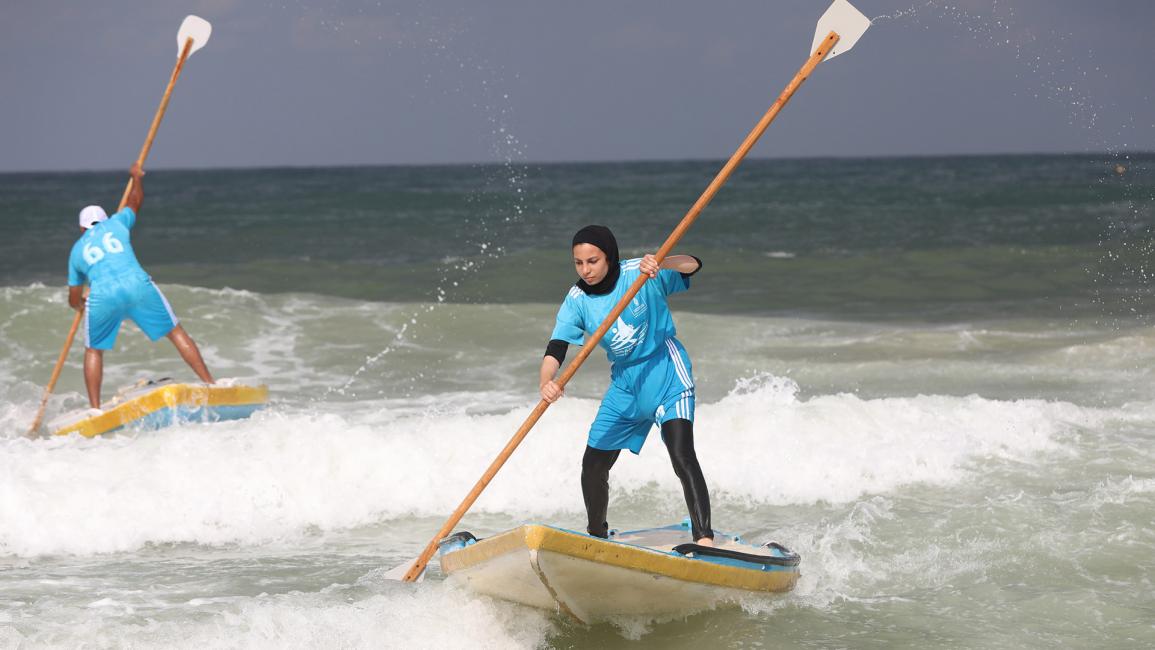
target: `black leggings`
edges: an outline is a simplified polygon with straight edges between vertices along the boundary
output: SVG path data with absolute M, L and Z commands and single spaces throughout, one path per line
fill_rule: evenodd
M 675 473 L 681 482 L 691 521 L 693 539 L 713 538 L 710 520 L 710 507 L 708 490 L 694 450 L 693 439 L 693 422 L 683 419 L 674 419 L 664 423 L 661 428 L 662 438 L 668 450 Z M 608 537 L 607 513 L 609 496 L 608 476 L 611 468 L 618 458 L 621 450 L 600 450 L 587 446 L 583 457 L 581 482 L 588 520 L 587 529 L 590 535 L 604 538 Z

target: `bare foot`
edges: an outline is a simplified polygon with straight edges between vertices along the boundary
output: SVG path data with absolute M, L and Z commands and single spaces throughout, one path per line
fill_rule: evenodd
M 695 542 L 697 545 L 709 547 L 713 547 L 714 545 L 713 539 L 705 537 L 697 540 Z

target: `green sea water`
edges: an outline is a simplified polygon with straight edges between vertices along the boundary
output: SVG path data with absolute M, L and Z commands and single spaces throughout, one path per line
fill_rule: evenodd
M 688 308 L 717 312 L 865 314 L 882 318 L 931 312 L 1002 313 L 1007 307 L 1052 312 L 1081 309 L 1087 314 L 1148 309 L 1144 300 L 1153 217 L 1150 203 L 1155 184 L 1151 157 L 1131 156 L 1122 175 L 1114 172 L 1115 158 L 1080 155 L 838 160 L 748 161 L 726 186 L 678 249 L 697 253 L 711 264 L 702 289 L 687 297 Z M 569 281 L 566 246 L 573 231 L 589 222 L 611 225 L 627 255 L 656 250 L 721 165 L 712 162 L 407 167 L 158 172 L 147 177 L 148 196 L 135 237 L 143 264 L 162 281 L 218 288 L 229 287 L 269 293 L 295 291 L 378 301 L 446 300 L 471 303 L 550 302 Z M 62 282 L 64 264 L 48 252 L 66 249 L 77 233 L 72 213 L 90 202 L 115 207 L 119 174 L 0 175 L 6 222 L 17 235 L 0 243 L 0 276 L 6 284 Z

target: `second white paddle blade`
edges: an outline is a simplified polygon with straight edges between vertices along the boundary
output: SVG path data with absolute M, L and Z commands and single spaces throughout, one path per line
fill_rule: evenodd
M 209 39 L 212 31 L 212 27 L 210 23 L 202 18 L 194 15 L 189 15 L 184 20 L 179 28 L 177 37 L 178 51 L 178 59 L 188 38 L 193 38 L 193 43 L 189 52 L 189 56 L 203 47 Z
M 839 35 L 840 39 L 824 60 L 828 60 L 851 49 L 871 24 L 870 20 L 846 0 L 835 0 L 820 19 L 817 25 L 811 49 L 811 55 L 817 50 L 819 45 L 828 35 L 832 31 Z

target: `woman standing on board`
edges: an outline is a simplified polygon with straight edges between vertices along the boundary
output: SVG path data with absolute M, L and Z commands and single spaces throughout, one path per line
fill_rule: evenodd
M 698 544 L 713 545 L 708 491 L 693 446 L 695 397 L 691 362 L 676 333 L 665 297 L 689 288 L 690 277 L 701 269 L 701 259 L 685 255 L 668 256 L 659 266 L 653 255 L 619 262 L 618 244 L 609 228 L 592 224 L 576 232 L 572 242 L 573 261 L 579 280 L 564 299 L 539 372 L 541 398 L 552 404 L 564 394 L 554 380 L 570 344 L 582 345 L 585 333 L 593 333 L 641 273 L 653 279 L 646 282 L 600 343 L 611 362 L 611 381 L 590 430 L 583 460 L 581 481 L 588 519 L 587 532 L 595 537 L 608 538 L 608 473 L 623 448 L 638 454 L 653 424 L 658 424 L 677 476 L 681 481 L 691 520 L 693 538 Z

